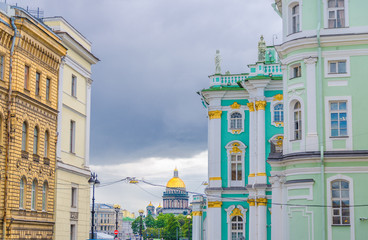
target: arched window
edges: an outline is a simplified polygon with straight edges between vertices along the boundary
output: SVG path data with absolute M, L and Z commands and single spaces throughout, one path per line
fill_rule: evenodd
M 299 101 L 298 101 L 294 104 L 293 113 L 293 123 L 294 123 L 293 127 L 294 135 L 294 140 L 298 140 L 302 139 L 302 120 L 301 109 L 301 105 Z
M 242 157 L 241 153 L 237 153 L 235 154 L 231 154 L 231 181 L 242 181 L 242 174 L 243 176 L 242 170 L 243 166 L 242 161 Z
M 38 127 L 35 127 L 34 130 L 34 135 L 33 150 L 33 154 L 37 155 L 38 153 L 38 148 L 39 136 L 39 132 Z
M 234 240 L 244 239 L 245 236 L 243 234 L 243 218 L 240 216 L 233 216 L 231 220 L 231 239 Z
M 26 184 L 26 180 L 23 176 L 20 181 L 20 185 L 19 200 L 19 207 L 20 209 L 24 209 L 25 203 L 25 198 Z
M 234 113 L 232 113 L 230 119 L 231 123 L 230 124 L 230 129 L 241 129 L 242 127 L 242 115 L 240 113 L 236 112 Z
M 245 151 L 246 147 L 242 142 L 238 141 L 232 141 L 226 145 L 228 160 L 228 185 L 231 186 L 235 187 L 244 186 L 245 168 L 244 161 L 245 155 Z
M 328 28 L 341 28 L 345 27 L 345 0 L 328 0 L 328 14 L 327 12 L 328 20 Z
M 37 194 L 37 186 L 38 184 L 36 179 L 34 179 L 32 183 L 31 201 L 31 210 L 36 210 L 36 206 Z
M 47 211 L 47 197 L 48 187 L 48 183 L 45 181 L 43 185 L 42 196 L 42 209 L 43 211 Z
M 349 205 L 350 207 L 349 190 L 349 182 L 344 180 L 336 180 L 331 183 L 332 209 L 332 215 L 333 221 L 331 222 L 335 225 L 350 225 L 350 212 Z
M 21 150 L 23 151 L 27 151 L 27 137 L 28 127 L 26 122 L 23 122 L 22 129 L 22 143 Z
M 283 122 L 284 120 L 283 109 L 283 105 L 284 104 L 280 103 L 274 106 L 274 122 Z
M 49 135 L 48 131 L 45 132 L 44 145 L 44 157 L 47 158 L 48 158 L 48 153 L 49 151 L 48 147 L 49 149 Z
M 290 33 L 296 33 L 300 31 L 300 21 L 299 4 L 295 5 L 294 5 L 291 10 L 291 14 L 292 30 L 291 28 L 292 32 Z

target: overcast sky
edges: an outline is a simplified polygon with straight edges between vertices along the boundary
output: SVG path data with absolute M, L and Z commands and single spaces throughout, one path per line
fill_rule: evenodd
M 214 73 L 214 56 L 217 48 L 222 52 L 222 72 L 243 73 L 248 71 L 246 65 L 257 61 L 257 43 L 262 33 L 268 45 L 280 42 L 281 20 L 271 6 L 272 0 L 102 0 L 23 0 L 19 1 L 7 0 L 8 4 L 18 2 L 18 6 L 44 9 L 44 17 L 61 16 L 93 43 L 92 51 L 101 61 L 93 67 L 91 135 L 91 168 L 99 174 L 101 182 L 106 183 L 129 176 L 146 179 L 155 183 L 164 185 L 172 176 L 175 166 L 179 167 L 179 173 L 190 191 L 203 192 L 202 182 L 207 179 L 207 114 L 196 92 L 209 86 L 208 76 Z M 118 203 L 128 210 L 136 212 L 140 208 L 144 208 L 151 200 L 156 207 L 160 201 L 164 188 L 152 187 L 142 184 L 136 186 L 123 183 L 97 188 L 96 196 L 97 202 Z

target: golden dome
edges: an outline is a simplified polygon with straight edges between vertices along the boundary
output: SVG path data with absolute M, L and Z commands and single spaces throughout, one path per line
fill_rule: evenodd
M 153 206 L 151 202 L 151 200 L 148 206 Z
M 162 207 L 159 202 L 159 206 L 156 208 L 162 208 Z
M 182 179 L 181 180 L 178 176 L 178 172 L 177 168 L 175 168 L 174 173 L 174 177 L 169 180 L 166 186 L 168 188 L 186 188 L 185 184 Z

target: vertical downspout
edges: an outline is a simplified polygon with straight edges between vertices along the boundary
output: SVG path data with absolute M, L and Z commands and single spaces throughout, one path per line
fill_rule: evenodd
M 18 32 L 18 31 L 14 23 L 14 17 L 11 17 L 11 23 L 12 27 L 14 30 L 14 35 L 12 40 L 12 44 L 10 53 L 9 78 L 8 100 L 7 105 L 7 140 L 6 144 L 5 165 L 5 178 L 4 199 L 4 211 L 3 222 L 2 239 L 5 240 L 6 234 L 6 223 L 8 207 L 8 195 L 7 197 L 8 189 L 8 175 L 9 159 L 10 155 L 11 127 L 11 112 L 12 90 L 12 67 L 14 50 L 15 42 Z
M 321 8 L 322 8 L 321 0 L 318 0 L 318 21 L 317 30 L 318 52 L 318 89 L 319 111 L 317 115 L 318 119 L 319 127 L 319 134 L 318 132 L 320 149 L 321 179 L 321 191 L 322 197 L 321 195 L 322 206 L 325 206 L 325 176 L 324 153 L 324 146 L 323 141 L 324 137 L 323 124 L 323 93 L 322 70 L 322 54 L 320 34 L 322 18 L 321 14 L 322 14 Z M 322 240 L 326 240 L 326 208 L 322 207 Z

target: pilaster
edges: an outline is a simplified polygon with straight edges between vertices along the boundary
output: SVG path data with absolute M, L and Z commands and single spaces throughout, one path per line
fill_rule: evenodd
M 256 133 L 257 123 L 256 118 L 255 105 L 252 99 L 249 99 L 250 102 L 246 104 L 248 105 L 250 119 L 249 124 L 250 124 L 249 129 L 249 167 L 248 184 L 254 184 L 255 182 L 255 176 L 257 169 L 256 162 L 254 161 L 257 157 L 256 144 Z
M 221 170 L 221 119 L 222 111 L 218 109 L 215 110 L 211 109 L 208 113 L 209 117 L 208 144 L 209 153 L 208 160 L 208 167 L 209 187 L 222 187 Z
M 257 172 L 256 176 L 257 180 L 257 183 L 265 184 L 267 183 L 266 178 L 267 176 L 265 170 L 265 117 L 265 108 L 268 102 L 264 101 L 256 101 L 257 119 Z
M 282 230 L 282 225 L 283 225 L 281 220 L 282 218 L 282 206 L 280 205 L 282 201 L 282 186 L 285 181 L 285 177 L 281 176 L 272 176 L 268 179 L 272 185 L 272 203 L 277 203 L 272 205 L 272 209 L 271 222 L 272 223 L 271 230 L 271 239 L 283 239 Z
M 311 58 L 303 59 L 306 67 L 306 75 L 307 97 L 307 122 L 306 145 L 306 151 L 318 151 L 318 146 L 317 123 L 317 119 L 316 94 L 316 66 L 317 58 Z
M 221 221 L 222 215 L 221 217 L 222 209 L 221 207 L 223 202 L 212 200 L 209 198 L 208 202 L 207 215 L 207 221 L 208 225 L 207 232 L 207 239 L 216 240 L 221 240 Z

